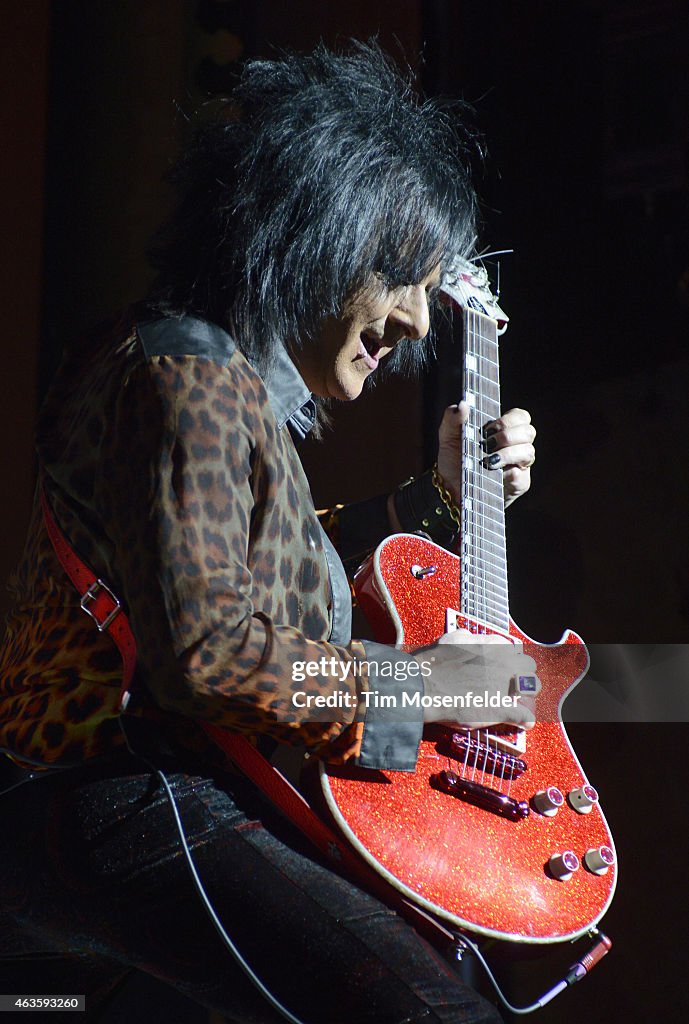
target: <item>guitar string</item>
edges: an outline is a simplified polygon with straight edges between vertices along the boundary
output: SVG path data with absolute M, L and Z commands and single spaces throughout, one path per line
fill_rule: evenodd
M 463 431 L 463 463 L 462 472 L 464 488 L 463 495 L 463 513 L 462 517 L 464 529 L 461 539 L 463 558 L 461 569 L 462 592 L 460 600 L 460 612 L 465 616 L 470 616 L 472 595 L 470 590 L 469 565 L 474 551 L 473 520 L 470 514 L 471 499 L 470 454 L 470 432 L 466 428 L 470 421 L 469 417 Z M 465 314 L 465 327 L 466 335 L 463 356 L 464 400 L 467 401 L 470 384 L 467 354 L 470 338 L 469 309 Z M 463 778 L 467 777 L 471 751 L 471 732 L 465 733 L 466 747 L 461 773 Z
M 473 616 L 472 628 L 476 632 L 486 632 L 478 623 L 489 623 L 495 614 L 489 611 L 488 584 L 489 571 L 484 561 L 486 525 L 487 520 L 494 526 L 496 508 L 484 500 L 485 486 L 479 494 L 476 466 L 480 464 L 479 453 L 480 424 L 492 418 L 488 408 L 489 398 L 482 383 L 486 381 L 500 387 L 485 371 L 485 363 L 489 362 L 497 367 L 497 347 L 492 339 L 484 336 L 477 325 L 483 322 L 474 312 L 467 310 L 467 344 L 464 351 L 473 357 L 473 365 L 470 369 L 465 359 L 465 392 L 470 391 L 476 398 L 470 405 L 469 421 L 474 439 L 474 450 L 469 461 L 469 431 L 464 431 L 465 441 L 463 446 L 465 465 L 463 474 L 465 493 L 471 500 L 465 511 L 471 525 L 468 544 L 462 541 L 464 560 L 462 578 L 469 583 L 464 589 L 467 600 L 465 607 L 459 606 L 462 612 Z M 480 748 L 483 747 L 482 782 L 485 783 L 491 740 L 491 733 L 487 729 L 477 737 L 477 750 L 473 758 L 474 777 L 480 757 Z M 497 739 L 494 743 L 495 763 L 500 766 L 500 782 L 503 786 L 507 762 L 505 758 L 498 760 Z M 505 559 L 500 566 L 494 556 L 491 560 L 492 566 L 505 572 Z M 467 744 L 463 769 L 464 773 L 471 749 Z M 484 511 L 485 504 L 493 514 L 490 518 Z M 469 576 L 469 562 L 473 562 L 474 572 Z M 490 573 L 500 582 L 502 573 Z M 493 400 L 499 414 L 499 401 Z M 492 602 L 495 607 L 500 603 L 499 599 Z M 478 587 L 473 581 L 478 574 Z M 494 351 L 486 351 L 491 343 Z M 508 781 L 508 793 L 511 786 L 511 777 Z M 493 353 L 496 359 L 490 360 Z M 476 380 L 470 379 L 470 373 Z
M 471 607 L 472 617 L 472 630 L 479 634 L 481 630 L 479 623 L 484 620 L 482 613 L 482 575 L 478 567 L 481 551 L 479 532 L 480 528 L 480 519 L 476 481 L 478 445 L 480 418 L 476 403 L 480 401 L 481 388 L 477 388 L 475 368 L 478 364 L 475 348 L 475 318 L 473 312 L 468 311 L 467 320 L 466 365 L 466 399 L 471 395 L 473 399 L 469 404 L 469 414 L 467 422 L 472 427 L 468 438 L 473 440 L 473 456 L 466 466 L 470 481 L 470 503 L 468 509 L 472 526 L 472 567 L 470 595 L 474 599 Z M 474 781 L 479 763 L 482 743 L 482 733 L 479 729 L 474 735 L 475 748 L 472 754 L 472 781 Z M 472 734 L 467 737 L 468 749 L 471 750 Z M 484 778 L 480 781 L 484 784 Z
M 479 349 L 478 366 L 480 377 L 480 404 L 481 410 L 480 427 L 491 418 L 488 414 L 487 399 L 487 389 L 483 383 L 484 373 L 484 360 L 486 356 L 483 331 L 484 322 L 475 314 L 478 327 Z M 490 472 L 482 468 L 481 477 L 483 483 L 481 507 L 482 516 L 481 520 L 482 540 L 480 551 L 482 560 L 485 558 L 485 522 L 483 516 L 484 496 L 486 492 L 485 484 L 487 480 L 486 474 Z M 483 609 L 484 621 L 488 623 L 488 606 L 487 597 L 488 579 L 484 564 L 482 568 L 482 578 L 484 590 L 484 605 Z M 491 732 L 486 728 L 485 735 L 485 754 L 484 767 L 488 762 L 488 754 L 491 749 Z M 493 756 L 496 760 L 498 755 L 497 740 L 493 740 Z M 495 411 L 499 413 L 499 400 Z
M 471 428 L 467 433 L 467 447 L 469 448 L 473 439 L 473 458 L 467 461 L 467 475 L 469 479 L 469 501 L 467 505 L 467 514 L 470 518 L 472 542 L 471 544 L 473 569 L 467 594 L 470 599 L 470 605 L 467 610 L 472 615 L 471 628 L 472 632 L 479 632 L 481 592 L 481 575 L 476 568 L 481 549 L 478 542 L 479 517 L 476 513 L 476 488 L 475 484 L 478 429 L 476 403 L 477 387 L 472 371 L 477 362 L 474 347 L 474 336 L 475 326 L 473 313 L 468 309 L 466 318 L 467 334 L 465 350 L 465 398 L 473 397 L 473 401 L 469 402 L 469 415 L 467 421 Z M 472 768 L 471 781 L 475 781 L 481 742 L 481 734 L 480 729 L 475 735 L 476 750 L 471 754 Z M 472 733 L 467 736 L 467 755 L 471 751 Z M 467 575 L 469 572 L 469 564 L 467 564 Z
M 480 561 L 482 549 L 481 540 L 481 525 L 479 497 L 476 475 L 477 462 L 475 458 L 471 463 L 472 493 L 471 514 L 474 527 L 475 542 L 474 547 L 474 565 Z M 472 424 L 475 450 L 480 424 L 480 408 L 477 408 L 477 400 L 480 405 L 480 388 L 476 388 L 475 372 L 467 374 L 473 396 L 469 420 Z M 475 570 L 470 577 L 477 589 L 477 602 L 473 610 L 477 623 L 485 621 L 483 613 L 483 582 L 482 573 Z M 477 366 L 475 344 L 476 336 L 475 332 L 476 324 L 475 314 L 471 312 L 469 320 L 469 337 L 468 350 L 472 356 L 474 366 Z M 476 749 L 473 756 L 474 770 L 472 776 L 472 782 L 475 778 L 480 764 L 481 740 L 481 730 L 476 734 Z M 480 782 L 485 786 L 485 775 L 482 770 Z M 476 633 L 481 634 L 481 625 L 476 624 Z
M 467 335 L 466 354 L 473 357 L 471 368 L 465 361 L 465 392 L 471 391 L 475 400 L 470 405 L 469 421 L 474 439 L 473 460 L 466 465 L 465 478 L 472 478 L 470 487 L 472 533 L 474 542 L 472 579 L 478 574 L 478 585 L 468 592 L 474 599 L 472 610 L 479 622 L 490 623 L 495 616 L 489 609 L 488 586 L 490 573 L 499 584 L 503 575 L 500 571 L 491 573 L 486 564 L 486 521 L 495 526 L 495 513 L 501 511 L 484 499 L 488 489 L 484 487 L 479 490 L 476 467 L 480 464 L 481 425 L 494 417 L 491 402 L 496 406 L 495 413 L 499 416 L 499 399 L 488 395 L 484 382 L 494 384 L 499 396 L 499 383 L 491 378 L 487 372 L 486 361 L 495 365 L 497 378 L 497 344 L 481 331 L 482 320 L 475 312 L 467 310 Z M 485 784 L 490 752 L 493 751 L 493 774 L 497 779 L 499 771 L 499 788 L 504 791 L 507 757 L 500 758 L 497 738 L 486 729 L 479 730 L 474 758 L 474 773 L 483 749 L 483 760 L 481 768 L 481 783 Z M 493 556 L 491 562 L 492 568 L 507 571 L 504 557 L 500 566 Z M 476 624 L 476 632 L 486 632 L 485 627 Z M 507 781 L 507 794 L 511 789 L 511 776 Z M 486 505 L 490 511 L 491 517 L 483 510 Z M 465 570 L 468 575 L 469 563 L 468 558 Z M 464 450 L 469 448 L 469 436 Z M 494 608 L 500 603 L 492 600 Z M 501 621 L 496 626 L 507 625 Z M 503 590 L 507 599 L 506 585 Z
M 475 518 L 479 543 L 476 560 L 480 566 L 480 622 L 488 624 L 487 595 L 486 591 L 487 583 L 483 562 L 484 552 L 484 518 L 482 476 L 486 472 L 478 459 L 474 463 L 476 473 L 475 504 L 478 508 L 478 513 Z M 474 391 L 475 397 L 474 408 L 477 413 L 477 421 L 474 428 L 477 446 L 480 446 L 482 425 L 487 421 L 485 402 L 485 390 L 482 379 L 483 374 L 481 325 L 477 313 L 472 313 L 472 339 L 474 343 L 474 364 L 477 369 Z M 490 747 L 490 734 L 487 728 L 479 733 L 479 744 L 482 741 L 484 751 L 481 778 L 481 784 L 486 786 L 486 771 L 488 754 Z M 485 634 L 487 630 L 485 625 L 480 631 Z
M 475 526 L 474 535 L 481 542 L 473 557 L 478 571 L 480 591 L 473 610 L 482 621 L 491 621 L 490 602 L 487 584 L 488 564 L 493 568 L 496 581 L 493 587 L 506 595 L 506 588 L 504 584 L 505 566 L 504 558 L 495 555 L 485 556 L 487 533 L 494 535 L 501 543 L 503 538 L 502 531 L 490 528 L 496 525 L 496 516 L 499 520 L 500 509 L 497 504 L 487 499 L 488 488 L 485 481 L 480 494 L 474 484 L 470 493 L 472 500 L 472 519 Z M 483 390 L 479 383 L 487 378 L 483 371 L 483 363 L 487 357 L 484 344 L 492 342 L 476 329 L 475 323 L 480 322 L 477 314 L 471 312 L 469 320 L 469 351 L 480 364 L 477 370 L 469 371 L 477 378 L 478 388 L 473 381 L 470 389 L 479 399 L 478 410 L 480 420 L 471 424 L 476 438 L 481 436 L 479 428 L 480 422 L 492 418 L 493 410 L 488 408 Z M 476 348 L 472 343 L 475 338 L 484 343 L 480 348 Z M 504 615 L 499 617 L 504 621 L 495 622 L 496 626 L 505 627 Z M 476 453 L 472 453 L 474 465 L 480 461 Z M 500 403 L 491 398 L 491 403 L 496 405 L 496 415 Z M 474 447 L 478 449 L 481 442 L 476 442 Z M 498 547 L 496 543 L 491 540 L 491 546 Z M 491 602 L 499 607 L 502 602 Z
M 509 629 L 509 614 L 507 608 L 507 588 L 504 520 L 504 496 L 500 493 L 499 502 L 496 508 L 501 545 L 501 562 L 500 566 L 501 584 L 504 589 L 506 609 L 505 607 L 504 628 Z M 491 361 L 495 367 L 496 413 L 500 415 L 499 357 L 496 332 L 494 338 L 492 332 L 497 330 L 495 325 L 491 324 L 491 336 L 485 338 L 488 353 L 484 352 L 484 358 L 488 359 L 492 356 Z M 507 757 L 503 757 L 500 762 L 500 777 L 499 788 L 509 796 L 512 788 L 513 775 L 509 774 L 505 785 L 505 775 L 507 768 Z M 498 742 L 495 738 L 495 757 L 498 758 Z M 482 376 L 488 376 L 485 372 L 486 368 L 482 362 L 481 370 Z M 495 525 L 495 516 L 492 523 Z
M 461 539 L 463 558 L 461 569 L 460 613 L 469 618 L 468 624 L 470 631 L 474 630 L 472 615 L 473 607 L 472 602 L 475 598 L 473 583 L 469 575 L 469 563 L 475 561 L 476 544 L 474 518 L 470 513 L 473 503 L 473 482 L 470 468 L 473 464 L 470 457 L 471 432 L 467 428 L 471 423 L 472 405 L 463 432 L 463 462 L 462 473 L 464 489 L 463 496 L 463 512 L 462 519 L 464 530 Z M 465 327 L 466 333 L 463 366 L 464 385 L 463 389 L 466 402 L 470 388 L 469 365 L 468 356 L 471 344 L 471 334 L 470 309 L 465 310 Z M 461 772 L 461 777 L 466 778 L 471 757 L 471 732 L 467 732 L 465 754 Z M 475 774 L 475 762 L 472 766 L 472 780 Z
M 478 514 L 475 519 L 477 529 L 478 543 L 476 560 L 480 565 L 480 622 L 488 624 L 487 591 L 487 582 L 483 564 L 484 548 L 483 482 L 482 478 L 484 471 L 478 460 L 473 464 L 476 468 L 475 485 L 475 497 L 474 508 L 478 507 Z M 472 338 L 475 344 L 474 363 L 478 370 L 477 378 L 474 389 L 475 398 L 474 407 L 476 413 L 475 436 L 480 446 L 480 441 L 482 424 L 486 422 L 485 391 L 482 380 L 482 351 L 480 321 L 476 313 L 472 313 Z M 481 785 L 486 785 L 486 771 L 488 754 L 490 747 L 489 731 L 485 728 L 479 735 L 479 744 L 483 736 L 483 758 L 481 766 Z M 487 625 L 479 626 L 479 633 L 487 634 Z M 479 755 L 477 751 L 477 762 Z
M 504 589 L 506 606 L 505 611 L 505 628 L 509 630 L 509 614 L 507 606 L 507 581 L 506 544 L 504 510 L 504 495 L 500 494 L 500 503 L 497 508 L 501 547 L 501 561 L 502 585 Z M 509 796 L 511 792 L 514 775 L 512 771 L 508 772 L 506 788 L 505 784 L 505 776 L 508 766 L 509 753 L 501 762 L 500 781 L 500 788 Z M 489 343 L 492 347 L 494 357 L 492 361 L 495 365 L 496 386 L 498 410 L 499 415 L 500 396 L 499 377 L 499 352 L 496 333 L 494 338 L 489 338 Z M 496 739 L 496 747 L 498 746 Z

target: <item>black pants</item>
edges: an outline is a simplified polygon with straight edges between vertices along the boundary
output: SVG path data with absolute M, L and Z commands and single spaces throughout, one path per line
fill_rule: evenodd
M 98 1019 L 98 1007 L 132 970 L 150 973 L 196 1001 L 236 1022 L 277 1022 L 281 1020 L 232 960 L 207 917 L 190 877 L 168 800 L 157 776 L 133 761 L 108 771 L 77 769 L 39 779 L 0 796 L 0 958 L 0 993 L 87 994 L 87 1019 Z M 461 982 L 451 968 L 399 916 L 316 861 L 303 838 L 268 808 L 244 780 L 221 785 L 208 778 L 175 772 L 168 775 L 200 877 L 221 920 L 251 966 L 282 1003 L 306 1024 L 474 1024 L 500 1021 L 494 1008 Z M 82 1014 L 69 1014 L 64 1020 L 85 1020 Z M 45 1018 L 57 1024 L 59 1013 Z

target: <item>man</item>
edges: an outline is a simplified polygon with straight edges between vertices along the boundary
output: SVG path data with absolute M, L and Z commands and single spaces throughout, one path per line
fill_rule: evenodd
M 25 953 L 26 985 L 46 991 L 86 991 L 93 1007 L 131 970 L 146 970 L 232 1020 L 275 1019 L 216 938 L 190 881 L 170 807 L 150 765 L 166 769 L 204 889 L 239 950 L 279 1001 L 304 1021 L 485 1021 L 496 1019 L 493 1009 L 464 985 L 403 921 L 371 897 L 326 869 L 244 778 L 218 774 L 221 762 L 203 724 L 248 735 L 263 748 L 286 743 L 329 761 L 376 769 L 413 771 L 422 726 L 448 713 L 429 707 L 401 726 L 381 709 L 362 707 L 371 666 L 421 657 L 352 637 L 349 590 L 342 566 L 318 519 L 295 446 L 309 431 L 322 429 L 328 402 L 356 400 L 369 376 L 419 366 L 444 265 L 474 244 L 474 200 L 466 172 L 463 138 L 449 111 L 420 101 L 375 46 L 356 44 L 339 56 L 321 47 L 310 56 L 248 64 L 228 115 L 201 129 L 178 166 L 181 204 L 156 243 L 157 280 L 150 297 L 68 351 L 41 414 L 38 437 L 42 494 L 70 544 L 123 603 L 136 641 L 137 666 L 125 715 L 119 704 L 120 658 L 109 637 L 94 628 L 54 552 L 38 499 L 21 567 L 2 666 L 0 744 L 17 762 L 53 769 L 2 798 L 13 825 L 2 842 L 9 942 Z M 448 501 L 428 474 L 407 489 L 323 517 L 341 552 L 375 544 L 393 529 L 419 530 L 426 502 Z M 504 473 L 508 500 L 527 489 L 534 433 L 527 414 L 513 409 L 491 425 L 490 468 Z M 388 681 L 389 691 L 445 694 L 475 688 L 475 679 L 458 658 L 452 634 L 424 650 L 435 661 L 432 677 Z M 464 409 L 449 409 L 441 425 L 438 470 L 453 504 L 461 497 L 455 461 Z M 473 661 L 506 694 L 511 675 L 534 670 L 531 659 L 487 642 Z M 295 664 L 319 663 L 307 689 L 314 696 L 342 695 L 336 714 L 315 714 L 295 701 Z M 452 540 L 450 509 L 438 524 L 445 542 Z M 525 724 L 524 709 L 514 708 L 508 720 Z

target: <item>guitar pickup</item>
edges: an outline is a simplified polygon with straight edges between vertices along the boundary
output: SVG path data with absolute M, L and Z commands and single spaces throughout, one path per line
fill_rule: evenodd
M 430 780 L 432 787 L 444 793 L 454 796 L 513 821 L 519 821 L 529 816 L 529 804 L 525 801 L 517 801 L 498 791 L 478 783 L 462 778 L 453 772 L 444 770 L 439 773 L 431 776 Z

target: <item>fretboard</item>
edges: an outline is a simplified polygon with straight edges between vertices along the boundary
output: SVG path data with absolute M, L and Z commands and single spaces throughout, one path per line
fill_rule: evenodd
M 469 418 L 463 429 L 462 464 L 463 493 L 461 559 L 460 612 L 498 629 L 508 630 L 509 621 L 503 488 L 501 472 L 484 468 L 483 462 L 486 454 L 482 446 L 482 425 L 500 415 L 499 375 L 497 325 L 494 319 L 468 308 L 464 312 L 465 339 L 464 398 L 470 408 Z

